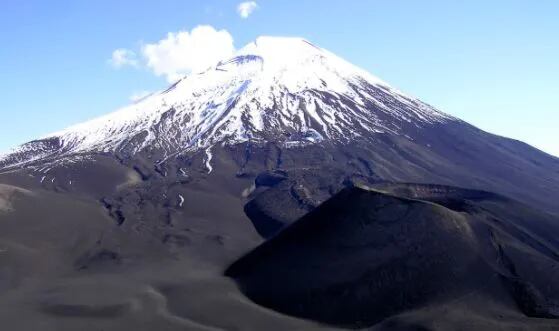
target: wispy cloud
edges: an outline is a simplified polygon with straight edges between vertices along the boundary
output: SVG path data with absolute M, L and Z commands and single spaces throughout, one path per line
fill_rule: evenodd
M 227 30 L 217 30 L 211 26 L 205 25 L 195 27 L 190 31 L 186 31 L 172 32 L 168 33 L 166 38 L 154 43 L 144 45 L 141 50 L 142 54 L 146 61 L 146 65 L 156 76 L 164 76 L 171 82 L 176 80 L 185 74 L 201 71 L 223 59 L 231 56 L 234 52 L 233 38 Z
M 115 68 L 120 68 L 126 66 L 138 67 L 139 63 L 137 59 L 136 53 L 127 49 L 121 48 L 113 51 L 111 58 L 108 62 Z
M 237 10 L 238 14 L 244 19 L 248 18 L 258 7 L 258 4 L 254 1 L 245 1 L 247 2 L 243 2 L 238 5 Z

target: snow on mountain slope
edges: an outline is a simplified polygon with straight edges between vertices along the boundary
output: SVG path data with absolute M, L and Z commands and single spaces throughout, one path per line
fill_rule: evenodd
M 377 78 L 327 51 L 299 38 L 260 37 L 237 52 L 233 58 L 221 62 L 201 73 L 194 73 L 183 78 L 164 91 L 155 93 L 133 104 L 108 115 L 71 127 L 38 140 L 22 145 L 9 154 L 0 157 L 0 166 L 12 166 L 55 155 L 65 156 L 91 152 L 114 152 L 124 150 L 132 154 L 149 147 L 163 150 L 166 158 L 184 152 L 206 148 L 218 143 L 231 144 L 247 141 L 256 142 L 274 140 L 288 146 L 329 140 L 344 143 L 358 137 L 367 137 L 375 133 L 389 133 L 406 135 L 402 130 L 402 124 L 421 126 L 455 119 L 414 98 L 408 97 Z

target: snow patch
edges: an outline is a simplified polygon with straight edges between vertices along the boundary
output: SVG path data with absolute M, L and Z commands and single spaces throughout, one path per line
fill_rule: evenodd
M 205 151 L 206 155 L 205 165 L 208 170 L 208 174 L 210 174 L 213 170 L 213 168 L 211 164 L 211 159 L 212 161 L 213 156 L 211 152 L 211 148 L 207 148 Z

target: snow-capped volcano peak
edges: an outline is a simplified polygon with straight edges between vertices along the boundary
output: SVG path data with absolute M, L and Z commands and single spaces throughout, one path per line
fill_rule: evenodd
M 419 127 L 453 119 L 414 98 L 407 97 L 372 75 L 331 53 L 300 38 L 260 37 L 237 52 L 231 59 L 220 62 L 203 72 L 190 74 L 163 91 L 154 93 L 138 102 L 107 115 L 72 127 L 19 147 L 12 153 L 0 158 L 0 166 L 19 164 L 51 156 L 72 155 L 78 153 L 114 152 L 124 151 L 128 154 L 134 154 L 148 148 L 161 150 L 166 158 L 179 154 L 219 144 L 235 144 L 250 140 L 255 143 L 272 141 L 289 146 L 321 142 L 346 143 L 356 138 L 373 139 L 375 134 L 387 133 L 407 135 L 402 128 L 407 125 Z
M 279 37 L 269 37 L 260 37 L 255 41 L 250 43 L 241 49 L 236 53 L 236 57 L 254 57 L 262 61 L 262 70 L 267 73 L 282 71 L 305 64 L 323 61 L 327 57 L 337 58 L 334 55 L 320 48 L 301 38 Z
M 268 60 L 270 64 L 275 62 L 276 65 L 281 66 L 287 66 L 303 59 L 318 56 L 324 51 L 302 38 L 292 37 L 280 37 L 262 36 L 237 51 L 236 56 L 251 55 L 259 56 Z M 284 51 L 289 49 L 289 52 Z M 280 61 L 282 57 L 284 60 Z
M 259 62 L 259 67 L 262 76 L 275 79 L 293 90 L 313 88 L 324 88 L 325 80 L 330 80 L 334 87 L 344 84 L 340 80 L 349 80 L 353 78 L 365 79 L 371 83 L 389 86 L 378 78 L 340 58 L 334 54 L 317 46 L 302 38 L 290 37 L 273 37 L 263 36 L 250 43 L 237 52 L 232 60 L 244 63 L 250 61 Z

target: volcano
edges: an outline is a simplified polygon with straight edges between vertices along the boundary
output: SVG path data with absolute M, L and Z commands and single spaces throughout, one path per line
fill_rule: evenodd
M 455 313 L 439 325 L 470 325 L 458 317 L 464 306 L 446 304 L 469 291 L 489 300 L 474 300 L 480 307 L 474 326 L 491 330 L 501 318 L 514 328 L 555 328 L 556 286 L 543 286 L 548 279 L 529 276 L 524 269 L 532 259 L 542 273 L 555 276 L 558 261 L 559 159 L 521 142 L 488 133 L 406 94 L 330 52 L 300 38 L 261 37 L 238 51 L 235 55 L 200 72 L 191 73 L 168 87 L 114 112 L 18 146 L 0 157 L 0 286 L 6 293 L 0 300 L 0 319 L 13 329 L 123 329 L 306 329 L 373 327 L 409 329 L 411 324 L 431 329 L 441 317 L 436 312 L 449 306 Z M 383 198 L 398 210 L 412 204 L 420 220 L 403 251 L 421 246 L 423 256 L 382 254 L 380 244 L 354 249 L 356 256 L 346 256 L 333 249 L 316 249 L 330 244 L 350 247 L 352 241 L 367 242 L 362 236 L 386 240 L 371 227 L 360 236 L 354 233 L 364 222 L 384 224 L 392 209 L 384 212 Z M 409 288 L 414 297 L 395 300 L 381 310 L 381 304 L 357 289 L 378 281 L 388 282 L 382 296 L 402 295 L 395 287 Z M 360 277 L 323 277 L 315 271 L 329 268 L 326 263 L 332 259 L 341 268 L 354 271 Z M 293 274 L 275 288 L 268 280 L 278 281 L 283 271 L 269 267 L 270 261 L 300 273 L 306 280 L 298 285 Z M 405 238 L 404 227 L 416 217 L 412 214 L 402 217 L 384 236 Z M 315 280 L 317 298 L 324 298 L 324 307 L 305 300 L 306 286 Z M 379 280 L 378 275 L 389 262 L 397 272 Z M 469 280 L 459 265 L 463 262 L 478 274 Z M 401 269 L 428 258 L 415 273 Z M 484 281 L 496 287 L 492 293 L 482 290 Z M 338 232 L 352 234 L 340 242 L 334 235 Z M 461 269 L 454 280 L 444 273 Z M 426 285 L 427 292 L 412 286 L 413 282 Z M 300 266 L 308 262 L 319 268 L 309 270 Z M 440 279 L 439 289 L 426 278 Z M 457 230 L 448 229 L 446 222 L 461 227 Z M 345 298 L 330 289 L 350 293 Z M 440 260 L 431 274 L 428 266 Z M 448 260 L 447 251 L 458 257 Z M 400 283 L 389 283 L 397 275 Z

